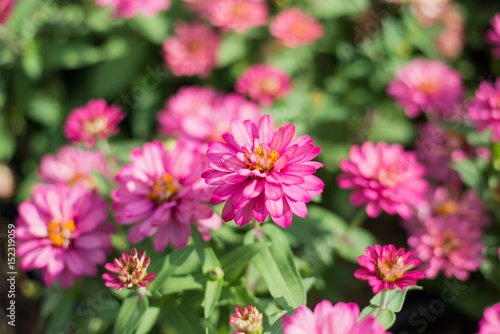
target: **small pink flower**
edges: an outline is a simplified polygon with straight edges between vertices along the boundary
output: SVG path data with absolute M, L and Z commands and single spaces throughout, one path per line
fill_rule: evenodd
M 404 151 L 403 147 L 397 144 L 390 145 L 382 142 L 375 145 L 370 142 L 366 142 L 359 146 L 352 146 L 349 157 L 341 161 L 340 167 L 343 172 L 338 178 L 339 188 L 354 189 L 350 197 L 351 203 L 355 206 L 365 205 L 368 216 L 374 218 L 380 215 L 382 209 L 390 214 L 397 214 L 404 218 L 409 218 L 411 214 L 411 208 L 417 205 L 422 201 L 428 185 L 424 178 L 425 168 L 417 160 L 416 154 Z
M 113 13 L 114 18 L 123 17 L 129 19 L 138 15 L 142 15 L 146 17 L 155 17 L 160 12 L 169 9 L 171 4 L 170 0 L 95 0 L 97 6 L 102 7 L 108 6 L 113 8 L 114 12 Z
M 76 279 L 86 276 L 97 276 L 97 265 L 105 262 L 107 253 L 111 252 L 110 234 L 114 232 L 114 226 L 106 222 L 108 215 L 105 201 L 82 185 L 77 185 L 72 188 L 65 184 L 59 184 L 52 186 L 37 187 L 31 199 L 24 202 L 19 206 L 19 215 L 16 229 L 17 255 L 21 257 L 20 265 L 23 270 L 41 269 L 45 285 L 51 285 L 57 280 L 65 287 L 70 287 Z
M 263 105 L 268 106 L 272 104 L 277 99 L 284 97 L 289 94 L 291 85 L 290 78 L 285 72 L 273 67 L 259 64 L 250 67 L 240 76 L 236 84 L 236 91 L 243 94 L 248 94 L 250 98 L 257 101 Z
M 374 245 L 374 248 L 370 247 L 366 247 L 366 255 L 358 256 L 358 261 L 362 268 L 355 271 L 354 276 L 358 279 L 367 280 L 375 295 L 383 290 L 391 290 L 395 288 L 402 290 L 406 287 L 416 285 L 416 281 L 424 278 L 424 273 L 420 271 L 410 271 L 420 264 L 420 260 L 414 258 L 412 252 L 406 252 L 404 248 L 396 249 L 393 244 L 384 246 Z
M 163 47 L 165 54 L 165 60 L 168 67 L 175 76 L 193 76 L 198 75 L 204 77 L 209 75 L 212 70 L 216 65 L 216 56 L 219 46 L 219 36 L 212 30 L 206 27 L 202 24 L 194 23 L 195 24 L 180 23 L 175 26 L 175 36 L 170 37 L 164 42 Z
M 300 46 L 313 44 L 324 35 L 322 24 L 308 15 L 298 8 L 287 8 L 278 14 L 270 25 L 270 31 L 271 35 L 278 39 L 284 46 L 291 48 L 299 47 Z
M 224 142 L 213 141 L 209 145 L 207 156 L 211 160 L 210 169 L 202 174 L 208 184 L 217 186 L 210 202 L 215 205 L 226 201 L 222 214 L 223 221 L 230 221 L 234 219 L 239 226 L 249 223 L 253 218 L 262 223 L 270 214 L 272 220 L 281 227 L 288 227 L 292 221 L 292 213 L 303 219 L 307 214 L 306 203 L 310 201 L 312 196 L 321 194 L 324 184 L 320 179 L 312 175 L 322 164 L 311 160 L 319 154 L 321 149 L 313 145 L 313 139 L 306 135 L 293 139 L 296 128 L 292 125 L 286 125 L 275 132 L 273 122 L 270 116 L 264 115 L 258 125 L 249 120 L 243 122 L 236 119 L 231 122 L 231 130 L 223 135 Z
M 495 83 L 491 83 L 486 81 L 481 82 L 479 88 L 475 94 L 475 100 L 470 103 L 469 110 L 469 116 L 474 123 L 478 131 L 483 131 L 489 128 L 492 132 L 492 141 L 496 142 L 500 141 L 500 119 L 498 115 L 500 112 L 500 78 L 497 78 Z
M 235 314 L 231 315 L 229 324 L 237 330 L 236 333 L 239 334 L 261 334 L 263 329 L 262 324 L 263 320 L 263 316 L 261 312 L 254 306 L 246 306 L 243 310 L 243 308 L 239 306 L 235 308 Z
M 387 89 L 387 94 L 394 98 L 398 104 L 402 107 L 408 117 L 416 117 L 423 111 L 441 116 L 446 113 L 456 105 L 461 102 L 465 91 L 460 74 L 440 61 L 424 59 L 416 59 L 398 70 L 396 79 L 390 83 Z
M 9 17 L 13 6 L 15 2 L 15 0 L 0 0 L 0 24 L 2 24 L 7 21 L 7 20 Z
M 109 106 L 104 99 L 90 100 L 85 106 L 74 109 L 67 118 L 64 128 L 65 136 L 71 141 L 76 143 L 85 142 L 87 147 L 92 148 L 97 141 L 106 139 L 113 135 L 117 134 L 119 131 L 118 125 L 125 116 L 118 106 L 113 105 Z
M 116 219 L 120 224 L 133 225 L 129 232 L 129 240 L 134 244 L 149 236 L 154 236 L 153 243 L 156 250 L 160 251 L 164 250 L 170 241 L 177 249 L 185 246 L 191 233 L 191 223 L 194 223 L 206 239 L 210 239 L 209 230 L 219 228 L 221 224 L 220 218 L 213 212 L 211 207 L 203 202 L 210 200 L 214 188 L 207 186 L 200 176 L 206 165 L 206 157 L 185 142 L 178 142 L 172 152 L 167 152 L 162 143 L 158 142 L 146 143 L 143 147 L 132 150 L 131 155 L 131 163 L 124 166 L 119 172 L 116 178 L 119 188 L 112 191 L 111 195 L 113 200 L 112 207 L 116 214 Z
M 500 333 L 500 304 L 497 304 L 490 307 L 485 310 L 482 318 L 479 323 L 479 331 L 475 334 L 496 334 Z
M 146 273 L 150 262 L 150 258 L 145 256 L 145 252 L 143 249 L 138 256 L 136 248 L 133 248 L 130 255 L 126 253 L 122 253 L 122 257 L 115 259 L 113 263 L 106 263 L 105 268 L 113 273 L 106 273 L 101 277 L 106 280 L 105 286 L 110 287 L 114 287 L 117 291 L 123 288 L 136 289 L 140 287 L 146 287 L 148 282 L 152 281 L 157 275 L 153 273 Z
M 212 0 L 207 3 L 206 11 L 207 11 L 208 18 L 213 25 L 224 29 L 233 30 L 239 33 L 244 33 L 249 29 L 265 25 L 267 20 L 268 12 L 267 4 L 261 0 Z
M 491 22 L 492 28 L 487 32 L 485 37 L 487 42 L 494 45 L 494 47 L 492 50 L 492 54 L 494 58 L 500 58 L 500 13 L 496 13 L 494 17 L 491 20 Z
M 298 307 L 293 315 L 283 317 L 282 323 L 284 334 L 391 334 L 386 332 L 381 324 L 375 321 L 375 318 L 371 315 L 359 320 L 360 310 L 358 304 L 339 302 L 333 306 L 329 301 L 324 300 L 316 305 L 314 312 L 305 306 Z

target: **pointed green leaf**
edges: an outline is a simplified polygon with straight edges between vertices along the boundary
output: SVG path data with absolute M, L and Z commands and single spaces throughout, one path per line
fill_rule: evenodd
M 255 243 L 241 246 L 232 251 L 225 255 L 220 259 L 221 265 L 225 275 L 226 281 L 231 281 L 237 278 L 238 276 L 244 269 L 250 260 L 263 249 L 268 247 L 272 244 L 268 243 Z
M 413 286 L 411 287 L 407 287 L 402 291 L 398 289 L 394 289 L 386 292 L 387 294 L 387 308 L 395 312 L 400 312 L 403 306 L 405 300 L 406 294 L 408 290 L 417 289 L 423 289 L 419 286 Z M 382 300 L 382 291 L 373 297 L 370 301 L 370 304 L 377 306 L 381 306 Z
M 141 318 L 139 322 L 139 325 L 135 333 L 136 334 L 145 334 L 149 333 L 154 326 L 158 317 L 160 313 L 160 308 L 158 307 L 149 307 Z
M 204 304 L 204 315 L 206 319 L 210 316 L 219 300 L 224 282 L 223 278 L 212 281 L 212 280 L 207 281 L 205 293 Z
M 193 310 L 182 305 L 170 304 L 162 309 L 163 313 L 168 325 L 174 327 L 177 331 L 177 333 L 188 334 L 197 334 L 204 333 L 205 331 L 200 324 L 200 319 Z
M 214 251 L 210 246 L 203 238 L 197 228 L 193 224 L 192 229 L 192 235 L 195 247 L 198 254 L 202 263 L 202 271 L 206 274 L 210 272 L 216 268 L 221 266 L 220 262 L 216 255 Z
M 140 297 L 136 293 L 132 293 L 124 300 L 117 317 L 113 333 L 116 334 L 126 334 L 133 333 L 138 326 L 141 318 L 147 310 L 149 305 L 148 299 L 145 295 Z
M 157 275 L 155 279 L 148 284 L 150 286 L 150 290 L 153 291 L 163 285 L 164 281 L 180 266 L 182 265 L 194 250 L 194 246 L 190 245 L 183 248 L 174 251 L 166 256 L 162 267 L 160 271 L 157 271 Z M 154 272 L 153 267 L 147 271 Z
M 369 315 L 373 315 L 375 318 L 377 322 L 378 322 L 386 329 L 390 328 L 394 323 L 396 319 L 395 313 L 391 310 L 383 310 L 378 307 L 374 305 L 371 305 L 365 308 L 364 308 L 360 315 L 360 319 L 361 319 Z

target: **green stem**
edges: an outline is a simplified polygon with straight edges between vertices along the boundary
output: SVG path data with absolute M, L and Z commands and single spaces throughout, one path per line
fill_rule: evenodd
M 388 295 L 389 290 L 383 289 L 381 293 L 381 302 L 380 309 L 384 311 L 388 309 L 387 308 L 389 293 Z
M 355 215 L 349 224 L 349 229 L 354 228 L 356 228 L 362 226 L 367 217 L 366 211 L 364 207 L 363 207 L 359 209 L 359 210 Z

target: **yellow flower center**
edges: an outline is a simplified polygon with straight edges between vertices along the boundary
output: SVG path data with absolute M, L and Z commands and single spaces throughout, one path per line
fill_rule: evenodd
M 258 83 L 260 88 L 262 92 L 269 94 L 274 94 L 278 91 L 280 86 L 280 82 L 277 78 L 271 77 L 269 78 L 265 78 L 259 81 Z
M 272 151 L 268 146 L 263 149 L 261 146 L 257 147 L 254 152 L 250 157 L 247 156 L 248 161 L 246 163 L 251 171 L 257 169 L 264 172 L 269 173 L 272 169 L 276 161 L 279 157 L 279 155 L 276 151 Z
M 165 173 L 161 179 L 155 181 L 152 192 L 146 196 L 155 201 L 158 205 L 171 200 L 175 200 L 177 192 L 179 191 L 180 185 L 178 181 L 174 179 L 172 175 Z
M 243 2 L 239 2 L 235 4 L 234 4 L 231 9 L 231 13 L 234 19 L 235 18 L 244 18 L 247 16 L 248 12 L 246 4 Z
M 438 215 L 447 217 L 452 215 L 458 213 L 460 208 L 457 202 L 452 200 L 447 200 L 443 202 L 438 204 L 436 211 Z
M 106 131 L 108 123 L 107 124 L 107 119 L 104 117 L 96 117 L 96 118 L 83 123 L 83 129 L 85 132 L 91 136 L 97 136 L 102 133 Z
M 417 85 L 417 89 L 422 92 L 425 93 L 429 94 L 433 94 L 437 91 L 439 87 L 437 83 L 435 82 L 429 81 L 425 81 L 423 82 L 422 82 Z
M 71 232 L 75 231 L 75 224 L 73 220 L 63 223 L 55 221 L 51 221 L 48 227 L 48 237 L 52 242 L 54 246 L 67 248 L 70 243 L 70 238 Z
M 377 264 L 377 275 L 385 282 L 392 282 L 397 281 L 404 272 L 401 267 L 400 260 L 399 258 L 398 260 L 394 261 L 387 261 L 389 262 L 381 261 L 379 260 Z

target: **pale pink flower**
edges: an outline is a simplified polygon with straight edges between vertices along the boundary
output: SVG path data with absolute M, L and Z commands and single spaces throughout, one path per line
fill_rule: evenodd
M 291 83 L 290 78 L 286 73 L 274 67 L 261 64 L 250 66 L 240 77 L 239 77 L 235 88 L 239 93 L 246 94 L 253 100 L 257 101 L 264 106 L 269 106 L 277 99 L 287 96 L 290 92 Z
M 0 201 L 5 200 L 10 200 L 14 194 L 16 189 L 16 184 L 12 170 L 9 166 L 3 163 L 0 163 Z
M 76 279 L 86 276 L 97 276 L 97 265 L 104 263 L 106 259 L 106 254 L 111 251 L 110 234 L 114 232 L 114 225 L 107 223 L 108 213 L 106 207 L 106 201 L 98 197 L 95 192 L 90 192 L 84 185 L 78 185 L 71 187 L 65 184 L 59 184 L 51 186 L 37 187 L 32 198 L 22 203 L 19 207 L 20 216 L 17 220 L 16 233 L 17 255 L 21 257 L 20 265 L 23 270 L 41 269 L 45 285 L 52 285 L 57 279 L 63 287 L 70 287 Z
M 261 334 L 263 329 L 262 323 L 263 321 L 263 316 L 261 312 L 254 306 L 247 306 L 244 308 L 238 306 L 235 309 L 235 314 L 231 315 L 230 319 L 229 324 L 237 330 L 237 331 L 233 333 L 240 334 Z
M 105 268 L 113 273 L 106 273 L 102 275 L 102 278 L 106 280 L 105 286 L 110 287 L 114 287 L 117 291 L 123 288 L 136 289 L 142 287 L 146 287 L 148 282 L 149 282 L 156 278 L 156 274 L 146 272 L 150 262 L 150 258 L 145 256 L 145 252 L 143 249 L 138 256 L 136 248 L 133 248 L 130 255 L 123 252 L 121 258 L 115 259 L 113 263 L 106 263 Z
M 455 70 L 440 61 L 417 58 L 398 70 L 395 80 L 390 83 L 387 88 L 387 94 L 394 98 L 398 104 L 402 107 L 408 117 L 417 117 L 422 111 L 441 116 L 461 102 L 464 94 L 464 88 L 460 74 Z
M 168 67 L 175 76 L 193 76 L 198 75 L 204 77 L 209 75 L 212 70 L 216 65 L 216 56 L 219 46 L 219 36 L 212 29 L 208 28 L 202 24 L 196 23 L 190 24 L 184 23 L 180 23 L 175 25 L 175 35 L 169 38 L 164 42 L 163 47 L 165 54 L 165 61 Z
M 123 17 L 129 19 L 138 15 L 142 15 L 146 17 L 155 17 L 160 12 L 166 10 L 170 8 L 171 4 L 170 0 L 95 0 L 97 6 L 102 7 L 110 6 L 113 10 L 113 18 Z
M 485 37 L 487 42 L 490 44 L 493 44 L 494 48 L 492 49 L 492 53 L 493 57 L 498 58 L 500 58 L 500 13 L 496 13 L 494 17 L 491 20 L 491 22 L 492 28 L 487 32 Z
M 7 21 L 7 20 L 9 17 L 13 6 L 16 1 L 14 0 L 0 0 L 0 24 L 2 24 Z
M 118 106 L 114 105 L 109 106 L 104 99 L 90 100 L 85 106 L 74 109 L 69 115 L 64 126 L 64 131 L 67 138 L 74 143 L 84 142 L 88 148 L 93 147 L 96 142 L 100 140 L 104 140 L 119 132 L 118 125 L 125 116 Z
M 475 100 L 470 103 L 469 108 L 469 116 L 474 123 L 478 131 L 483 131 L 489 128 L 492 132 L 492 141 L 496 142 L 500 141 L 500 78 L 497 78 L 495 83 L 491 83 L 486 81 L 481 82 L 479 88 L 475 94 Z
M 420 271 L 412 270 L 421 263 L 418 259 L 413 257 L 413 253 L 409 251 L 407 253 L 404 248 L 397 249 L 393 244 L 383 246 L 377 245 L 366 248 L 366 255 L 362 255 L 357 258 L 362 268 L 355 271 L 354 276 L 358 279 L 367 280 L 375 295 L 383 290 L 391 290 L 395 288 L 402 290 L 406 287 L 417 285 L 416 281 L 424 278 L 424 273 Z
M 186 5 L 188 9 L 198 12 L 204 16 L 206 16 L 206 10 L 208 3 L 212 1 L 213 0 L 183 0 Z
M 275 17 L 270 26 L 270 31 L 271 35 L 278 39 L 282 44 L 288 47 L 293 48 L 305 45 L 313 44 L 324 35 L 323 26 L 317 20 L 311 17 L 298 8 L 288 8 L 283 10 Z
M 208 18 L 213 25 L 228 30 L 233 30 L 239 33 L 244 33 L 249 29 L 265 25 L 267 20 L 268 12 L 267 4 L 261 0 L 212 0 L 207 3 L 206 8 Z
M 205 237 L 209 239 L 209 230 L 218 228 L 221 224 L 220 218 L 213 212 L 211 207 L 203 202 L 210 200 L 214 188 L 207 186 L 200 176 L 206 165 L 206 157 L 185 142 L 178 142 L 176 146 L 171 152 L 167 152 L 162 143 L 158 142 L 146 143 L 143 147 L 132 150 L 131 155 L 131 163 L 126 165 L 121 169 L 116 177 L 119 188 L 112 191 L 111 195 L 113 200 L 112 207 L 116 214 L 116 219 L 120 224 L 133 225 L 129 232 L 129 240 L 134 244 L 149 236 L 154 236 L 153 241 L 154 246 L 157 251 L 163 251 L 169 242 L 176 248 L 180 248 L 186 245 L 191 234 L 191 222 L 195 225 Z
M 450 9 L 451 5 L 450 6 L 451 0 L 410 0 L 411 4 L 410 8 L 412 13 L 417 19 L 422 26 L 426 27 L 430 27 L 434 25 L 444 17 Z
M 360 312 L 359 306 L 354 303 L 347 303 L 339 302 L 333 306 L 328 300 L 323 300 L 314 307 L 314 312 L 305 306 L 298 307 L 293 315 L 283 317 L 282 323 L 284 334 L 391 334 L 386 332 L 381 324 L 375 321 L 375 318 L 371 315 L 359 320 Z
M 282 227 L 288 227 L 292 221 L 292 213 L 303 219 L 307 214 L 307 209 L 305 203 L 311 201 L 311 197 L 321 194 L 324 184 L 320 179 L 312 175 L 322 164 L 311 160 L 319 154 L 321 149 L 313 145 L 313 139 L 306 135 L 292 139 L 296 128 L 292 125 L 285 125 L 275 132 L 273 121 L 269 115 L 264 115 L 258 125 L 248 119 L 244 122 L 236 119 L 231 122 L 231 130 L 223 135 L 224 142 L 214 141 L 209 144 L 207 155 L 211 162 L 210 169 L 202 174 L 208 184 L 217 186 L 210 202 L 214 205 L 226 202 L 222 212 L 222 217 L 225 222 L 233 220 L 240 226 L 248 223 L 254 218 L 259 222 L 263 222 L 269 215 L 276 224 Z
M 249 119 L 255 122 L 259 120 L 261 115 L 259 106 L 253 102 L 248 101 L 239 94 L 232 93 L 225 95 L 216 91 L 211 88 L 207 88 L 195 86 L 188 86 L 180 89 L 177 94 L 169 98 L 165 104 L 165 109 L 159 112 L 157 117 L 160 124 L 159 128 L 159 132 L 164 135 L 172 135 L 193 140 L 202 143 L 207 143 L 213 140 L 220 140 L 222 136 L 229 128 L 230 121 L 234 119 L 245 120 Z
M 373 218 L 379 216 L 382 210 L 390 214 L 396 214 L 408 219 L 411 215 L 411 208 L 417 205 L 422 201 L 428 185 L 424 178 L 425 168 L 417 160 L 416 154 L 412 152 L 405 152 L 402 146 L 395 144 L 391 145 L 382 142 L 375 145 L 370 142 L 366 142 L 359 146 L 352 146 L 348 159 L 341 160 L 340 168 L 343 172 L 338 178 L 338 183 L 341 188 L 354 190 L 350 197 L 351 203 L 355 206 L 365 205 L 368 216 Z
M 475 334 L 496 334 L 500 333 L 500 304 L 497 304 L 490 307 L 485 310 L 482 318 L 479 323 L 479 331 Z

